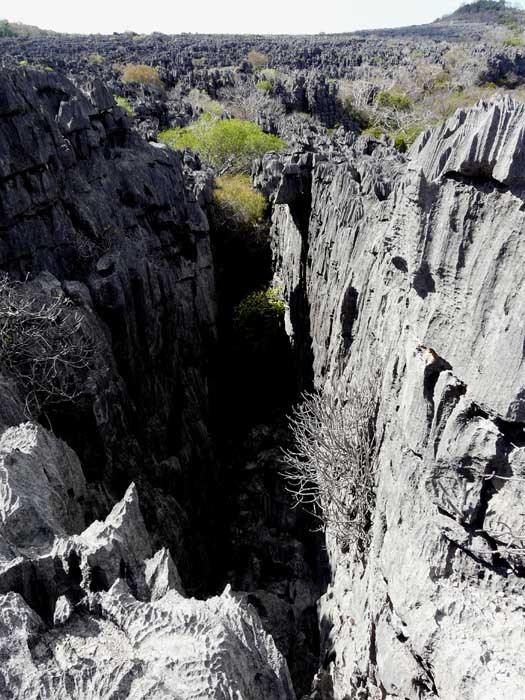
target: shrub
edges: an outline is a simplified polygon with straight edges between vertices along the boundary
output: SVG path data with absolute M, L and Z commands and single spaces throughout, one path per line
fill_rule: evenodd
M 25 68 L 30 68 L 36 70 L 48 72 L 54 72 L 53 68 L 49 66 L 45 66 L 41 64 L 32 64 L 28 61 L 26 60 L 22 60 L 19 62 L 19 66 Z
M 268 63 L 268 56 L 260 52 L 255 50 L 251 50 L 247 55 L 247 59 L 250 64 L 256 69 L 260 69 L 266 67 Z
M 195 88 L 190 91 L 187 100 L 193 107 L 201 110 L 204 112 L 217 116 L 221 116 L 224 110 L 220 102 L 211 98 L 205 91 Z
M 302 403 L 297 406 L 290 419 L 290 426 L 295 445 L 293 449 L 285 452 L 286 478 L 291 492 L 299 504 L 309 504 L 321 523 L 321 527 L 333 535 L 342 547 L 356 546 L 356 550 L 366 550 L 369 544 L 371 521 L 375 503 L 375 482 L 377 451 L 375 428 L 375 419 L 377 411 L 377 380 L 368 380 L 363 386 L 350 388 L 344 398 L 338 399 L 331 396 L 312 394 L 304 395 Z
M 91 65 L 101 65 L 105 60 L 104 56 L 100 54 L 97 53 L 93 53 L 88 56 L 88 63 Z
M 263 80 L 267 80 L 273 83 L 276 80 L 278 73 L 277 69 L 273 68 L 266 68 L 262 70 L 260 74 Z
M 270 93 L 271 92 L 273 88 L 272 83 L 268 80 L 262 80 L 258 82 L 257 81 L 256 86 L 259 90 Z
M 224 175 L 216 179 L 216 187 L 214 193 L 214 201 L 218 210 L 219 218 L 219 223 L 234 224 L 239 228 L 253 228 L 264 216 L 267 205 L 265 198 L 261 193 L 253 189 L 248 175 L 240 174 L 236 175 Z
M 271 287 L 265 290 L 261 290 L 252 292 L 235 307 L 233 319 L 235 329 L 249 339 L 260 335 L 261 331 L 265 328 L 274 328 L 281 323 L 285 310 L 285 305 L 278 292 L 275 288 Z
M 190 148 L 198 153 L 204 160 L 212 165 L 222 174 L 227 172 L 236 173 L 249 172 L 254 159 L 269 151 L 278 151 L 286 147 L 286 143 L 276 136 L 266 134 L 254 123 L 237 119 L 225 120 L 219 120 L 205 114 L 198 121 L 187 127 L 181 127 L 163 132 L 159 134 L 159 141 L 166 144 L 175 149 Z
M 393 142 L 396 149 L 403 153 L 407 151 L 424 129 L 424 127 L 420 125 L 414 125 L 395 131 L 391 131 L 385 130 L 380 126 L 371 127 L 363 131 L 363 135 L 370 135 L 379 138 L 384 135 L 388 136 Z
M 124 83 L 137 83 L 143 85 L 149 85 L 161 88 L 163 87 L 163 83 L 159 77 L 158 68 L 149 65 L 128 63 L 122 69 L 121 78 Z
M 361 133 L 364 135 L 368 135 L 373 136 L 376 138 L 381 138 L 385 133 L 383 129 L 379 126 L 373 126 L 375 127 L 370 127 L 366 129 Z
M 134 111 L 132 106 L 127 98 L 120 96 L 114 95 L 114 97 L 116 104 L 127 112 L 129 116 L 134 117 Z
M 380 91 L 376 98 L 376 105 L 381 108 L 390 108 L 408 112 L 412 107 L 412 100 L 405 94 L 386 91 Z
M 366 111 L 358 108 L 354 106 L 351 100 L 347 99 L 343 104 L 343 108 L 351 119 L 361 128 L 368 128 L 370 122 L 370 118 Z
M 424 130 L 422 126 L 418 125 L 414 125 L 403 129 L 402 129 L 393 135 L 394 145 L 399 152 L 406 152 Z
M 506 38 L 503 43 L 506 46 L 513 47 L 517 47 L 521 46 L 523 42 L 522 41 L 521 37 L 517 35 Z

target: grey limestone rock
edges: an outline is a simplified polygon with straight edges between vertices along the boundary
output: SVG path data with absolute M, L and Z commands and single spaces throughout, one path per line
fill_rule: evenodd
M 523 107 L 509 100 L 497 100 L 457 114 L 443 126 L 421 137 L 406 161 L 383 144 L 360 140 L 328 158 L 311 160 L 311 189 L 302 202 L 310 204 L 307 221 L 298 219 L 293 201 L 276 204 L 273 215 L 274 278 L 287 300 L 287 327 L 304 367 L 309 364 L 316 388 L 331 392 L 343 391 L 347 383 L 363 381 L 372 367 L 381 371 L 382 384 L 378 428 L 381 438 L 372 544 L 367 557 L 356 559 L 329 541 L 334 578 L 320 605 L 321 620 L 330 633 L 325 644 L 337 697 L 442 698 L 449 700 L 491 700 L 523 694 L 525 636 L 522 623 L 524 554 L 519 536 L 510 544 L 512 535 L 523 533 L 522 485 L 525 408 L 524 373 L 524 285 L 523 204 L 520 168 L 525 152 L 522 135 Z M 283 187 L 286 164 L 270 166 L 274 192 Z
M 28 423 L 6 429 L 1 437 L 0 502 L 0 696 L 7 699 L 106 700 L 117 697 L 133 700 L 211 698 L 218 700 L 295 700 L 288 669 L 270 636 L 265 633 L 255 610 L 227 590 L 220 596 L 205 601 L 183 598 L 179 575 L 168 550 L 164 549 L 152 556 L 152 544 L 143 522 L 135 486 L 131 485 L 103 522 L 95 521 L 85 528 L 81 497 L 85 492 L 85 481 L 76 455 L 61 441 L 35 424 Z M 62 499 L 71 499 L 73 506 Z

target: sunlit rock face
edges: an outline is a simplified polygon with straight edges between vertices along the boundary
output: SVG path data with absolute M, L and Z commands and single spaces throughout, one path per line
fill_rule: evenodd
M 321 605 L 321 621 L 338 697 L 368 692 L 377 697 L 489 699 L 518 696 L 523 690 L 525 637 L 520 613 L 524 590 L 522 488 L 525 442 L 524 307 L 523 184 L 520 164 L 524 156 L 522 106 L 504 98 L 458 113 L 442 127 L 423 135 L 405 158 L 372 139 L 360 139 L 331 158 L 315 155 L 306 162 L 300 155 L 278 165 L 272 156 L 261 164 L 257 178 L 267 185 L 275 202 L 273 221 L 275 281 L 283 290 L 289 306 L 287 324 L 292 340 L 309 363 L 316 387 L 340 393 L 350 381 L 363 382 L 371 368 L 380 370 L 382 387 L 378 424 L 380 445 L 372 544 L 368 556 L 358 561 L 332 543 L 333 582 Z M 299 217 L 298 201 L 310 208 L 308 217 Z
M 186 698 L 205 697 L 227 700 L 235 697 L 265 700 L 270 697 L 285 700 L 294 698 L 288 670 L 271 637 L 264 632 L 255 611 L 226 589 L 222 596 L 201 601 L 184 597 L 175 565 L 166 549 L 153 554 L 153 547 L 142 518 L 136 488 L 133 484 L 103 522 L 97 520 L 84 529 L 82 506 L 86 484 L 78 459 L 67 445 L 36 424 L 25 423 L 5 431 L 1 438 L 0 537 L 0 685 L 3 698 L 102 698 Z

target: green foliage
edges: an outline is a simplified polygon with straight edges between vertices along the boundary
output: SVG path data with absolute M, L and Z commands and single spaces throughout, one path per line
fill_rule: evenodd
M 198 121 L 187 127 L 180 127 L 159 133 L 159 141 L 175 149 L 182 149 L 189 148 L 197 152 L 203 160 L 211 164 L 222 174 L 227 172 L 234 173 L 250 172 L 254 158 L 263 156 L 267 151 L 279 151 L 286 147 L 286 143 L 278 137 L 264 133 L 256 124 L 238 119 L 223 120 L 214 118 L 208 114 L 203 114 Z
M 353 103 L 351 99 L 347 98 L 343 103 L 343 107 L 349 116 L 360 128 L 365 129 L 369 127 L 370 123 L 370 119 L 368 114 L 363 110 L 356 107 Z
M 409 127 L 403 128 L 396 131 L 391 131 L 385 130 L 380 126 L 374 126 L 363 131 L 363 135 L 370 135 L 380 139 L 384 135 L 388 136 L 393 142 L 396 149 L 403 153 L 407 151 L 424 129 L 421 125 L 414 125 Z
M 42 71 L 49 72 L 54 72 L 54 69 L 52 67 L 43 65 L 41 64 L 32 64 L 28 61 L 27 60 L 23 60 L 19 62 L 19 66 L 25 68 L 29 68 Z
M 235 329 L 243 335 L 251 336 L 265 327 L 271 328 L 279 325 L 284 315 L 285 309 L 285 305 L 278 292 L 275 288 L 271 287 L 265 290 L 255 291 L 251 293 L 235 307 L 233 320 Z
M 424 129 L 420 126 L 412 126 L 405 129 L 401 129 L 396 133 L 390 135 L 393 139 L 395 148 L 403 153 L 406 152 L 415 141 Z
M 513 8 L 512 5 L 505 0 L 478 0 L 475 2 L 469 3 L 465 3 L 451 15 L 452 17 L 469 21 L 505 24 L 514 20 L 520 11 Z
M 409 111 L 412 107 L 412 100 L 406 95 L 401 93 L 386 91 L 380 91 L 375 100 L 378 107 L 385 108 L 393 108 L 402 111 Z
M 123 82 L 128 83 L 138 83 L 138 84 L 154 86 L 160 88 L 164 86 L 159 76 L 158 67 L 148 66 L 150 65 L 127 63 L 122 69 L 121 78 Z
M 0 20 L 0 37 L 11 37 L 16 36 L 16 33 L 10 24 L 7 20 Z
M 132 106 L 127 98 L 120 96 L 114 95 L 114 98 L 117 105 L 122 108 L 127 112 L 129 116 L 134 117 L 134 111 Z
M 90 65 L 100 65 L 104 63 L 105 59 L 101 54 L 95 53 L 93 53 L 89 55 L 87 60 Z
M 268 80 L 262 80 L 256 83 L 256 87 L 260 90 L 264 92 L 271 93 L 273 88 L 272 83 Z
M 260 72 L 261 77 L 263 80 L 267 80 L 271 82 L 272 84 L 276 79 L 278 74 L 278 70 L 274 68 L 266 68 Z
M 512 47 L 518 47 L 522 45 L 523 43 L 522 38 L 519 36 L 515 35 L 505 39 L 503 43 L 505 46 Z
M 379 126 L 373 126 L 375 127 L 370 127 L 366 129 L 362 132 L 362 135 L 368 135 L 372 136 L 376 138 L 379 138 L 385 134 L 384 130 Z
M 267 205 L 265 198 L 261 193 L 253 189 L 248 175 L 239 174 L 237 175 L 224 175 L 216 179 L 214 194 L 214 201 L 220 216 L 220 223 L 233 225 L 241 229 L 247 229 L 255 227 L 264 216 Z

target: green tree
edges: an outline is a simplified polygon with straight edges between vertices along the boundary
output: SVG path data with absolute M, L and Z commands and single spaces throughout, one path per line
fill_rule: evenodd
M 114 95 L 114 97 L 116 104 L 127 112 L 130 117 L 134 116 L 134 111 L 132 106 L 127 98 L 120 96 Z
M 220 174 L 228 173 L 246 173 L 250 171 L 254 159 L 261 156 L 270 151 L 278 151 L 285 148 L 286 144 L 283 140 L 276 136 L 264 133 L 256 124 L 238 119 L 217 119 L 208 114 L 204 114 L 195 122 L 187 127 L 172 129 L 159 134 L 159 141 L 175 149 L 182 149 L 189 148 L 197 152 L 203 160 L 215 167 Z

